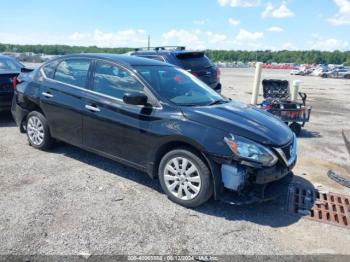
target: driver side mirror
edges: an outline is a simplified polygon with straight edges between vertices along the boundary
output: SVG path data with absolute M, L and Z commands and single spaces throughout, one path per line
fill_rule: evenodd
M 123 100 L 126 104 L 135 105 L 147 105 L 148 99 L 148 97 L 143 93 L 127 93 L 123 96 Z

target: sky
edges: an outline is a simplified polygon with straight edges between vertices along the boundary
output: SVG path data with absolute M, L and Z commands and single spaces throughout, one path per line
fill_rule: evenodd
M 138 47 L 147 46 L 147 39 L 150 34 L 152 46 L 169 45 L 184 45 L 190 48 L 197 49 L 261 50 L 350 50 L 350 0 L 61 0 L 57 1 L 39 0 L 16 0 L 15 7 L 12 1 L 0 0 L 1 11 L 0 22 L 0 43 L 21 44 L 60 44 L 107 47 Z

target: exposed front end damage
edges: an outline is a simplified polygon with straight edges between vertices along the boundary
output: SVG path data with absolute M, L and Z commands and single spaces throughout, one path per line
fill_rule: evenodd
M 219 165 L 220 169 L 219 170 L 221 181 L 220 189 L 216 190 L 221 193 L 219 193 L 216 198 L 231 204 L 246 204 L 256 202 L 261 202 L 271 200 L 279 196 L 288 189 L 288 186 L 293 177 L 292 169 L 294 168 L 297 158 L 297 144 L 295 136 L 290 143 L 282 147 L 271 149 L 278 159 L 273 166 L 264 166 L 252 161 L 242 160 L 237 160 L 234 156 L 232 160 L 224 159 Z

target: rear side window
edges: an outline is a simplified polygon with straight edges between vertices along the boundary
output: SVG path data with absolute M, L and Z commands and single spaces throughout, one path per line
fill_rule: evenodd
M 103 62 L 97 62 L 95 72 L 94 78 L 93 89 L 95 91 L 115 98 L 122 99 L 125 93 L 134 92 L 142 92 L 144 88 L 142 84 L 136 79 L 126 70 L 122 68 L 112 64 Z
M 212 66 L 212 64 L 208 57 L 203 54 L 205 53 L 197 52 L 199 53 L 193 52 L 195 53 L 188 53 L 178 54 L 177 57 L 185 70 L 196 70 L 201 69 L 208 68 Z
M 46 77 L 52 79 L 54 79 L 54 74 L 57 66 L 57 62 L 54 62 L 50 63 L 43 67 L 43 71 Z
M 68 84 L 73 85 L 80 87 L 85 87 L 89 68 L 90 66 L 90 60 L 86 59 L 68 59 L 70 60 L 65 60 L 60 63 L 57 67 L 56 71 L 54 75 L 54 79 L 61 82 Z

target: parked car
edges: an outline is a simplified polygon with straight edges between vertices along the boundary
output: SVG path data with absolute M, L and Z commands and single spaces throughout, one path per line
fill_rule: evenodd
M 0 55 L 0 112 L 3 111 L 10 111 L 11 107 L 12 98 L 13 96 L 14 84 L 16 80 L 16 77 L 20 74 L 21 70 L 21 69 L 25 67 L 15 59 L 11 57 L 2 55 Z
M 212 63 L 208 57 L 206 56 L 204 51 L 194 51 L 188 50 L 184 47 L 168 47 L 164 47 L 144 48 L 138 48 L 134 51 L 129 53 L 130 55 L 157 60 L 175 65 L 184 69 L 188 71 L 197 77 L 217 92 L 221 93 L 222 86 L 220 82 L 220 71 L 219 67 Z
M 162 188 L 171 200 L 187 207 L 195 207 L 205 203 L 213 194 L 215 199 L 221 199 L 223 192 L 249 194 L 275 181 L 280 181 L 286 178 L 296 163 L 296 138 L 288 127 L 282 122 L 269 114 L 254 107 L 245 105 L 237 101 L 224 98 L 190 73 L 178 67 L 158 61 L 131 56 L 104 54 L 81 54 L 64 56 L 44 64 L 32 74 L 23 78 L 19 76 L 20 83 L 16 86 L 12 109 L 13 116 L 21 131 L 26 133 L 31 146 L 38 149 L 49 149 L 57 139 L 146 172 L 153 178 L 159 178 Z
M 350 71 L 348 69 L 342 68 L 338 68 L 325 72 L 321 73 L 320 76 L 324 78 L 341 78 L 350 79 Z
M 294 69 L 292 70 L 291 70 L 290 74 L 293 75 L 302 75 L 303 76 L 305 72 L 303 70 L 299 69 Z

